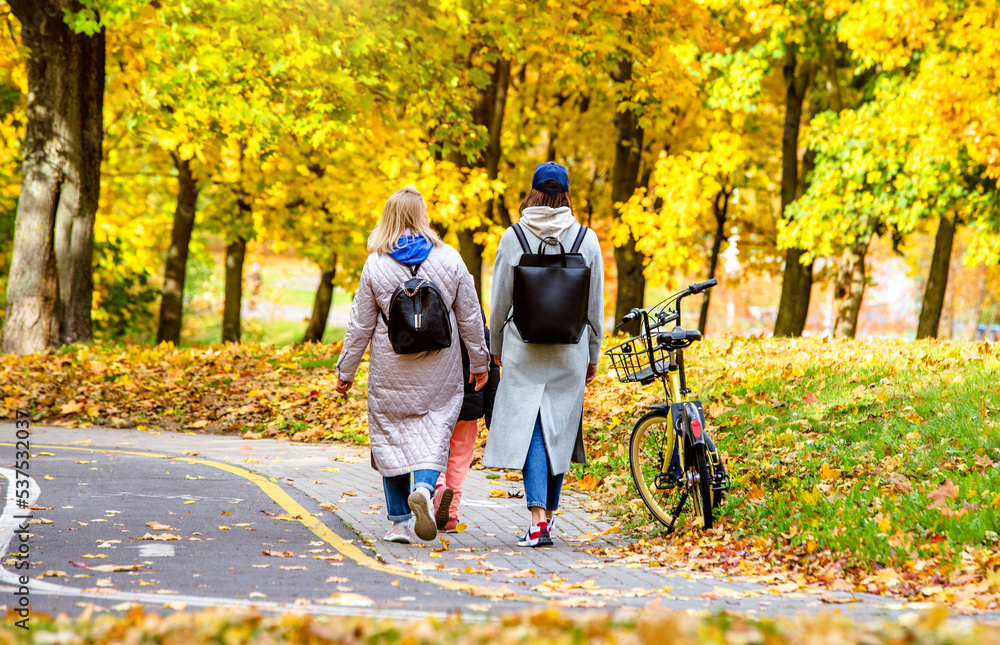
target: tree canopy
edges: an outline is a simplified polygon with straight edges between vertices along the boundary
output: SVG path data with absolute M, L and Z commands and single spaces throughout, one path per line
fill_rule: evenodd
M 569 166 L 575 214 L 600 234 L 616 312 L 641 304 L 647 281 L 670 288 L 685 278 L 715 275 L 722 250 L 738 241 L 750 246 L 743 258 L 749 269 L 786 273 L 776 334 L 801 334 L 816 257 L 824 257 L 840 271 L 818 277 L 836 283 L 844 323 L 833 332 L 852 336 L 866 279 L 863 261 L 873 237 L 887 235 L 901 253 L 912 235 L 954 226 L 968 232 L 967 264 L 1000 263 L 1000 127 L 998 119 L 998 6 L 994 0 L 962 2 L 845 0 L 820 4 L 739 0 L 564 1 L 456 0 L 341 2 L 192 0 L 182 3 L 148 3 L 135 0 L 52 0 L 35 12 L 18 0 L 0 3 L 9 27 L 0 37 L 0 230 L 8 231 L 0 255 L 10 331 L 33 290 L 64 289 L 68 268 L 43 284 L 28 280 L 16 265 L 31 250 L 24 230 L 41 222 L 40 205 L 23 200 L 22 176 L 36 182 L 40 149 L 26 136 L 41 113 L 29 103 L 33 83 L 52 83 L 31 70 L 51 55 L 37 21 L 61 21 L 73 42 L 94 45 L 88 61 L 104 68 L 102 110 L 81 126 L 101 133 L 99 196 L 93 207 L 91 262 L 56 244 L 51 251 L 56 267 L 92 262 L 92 284 L 45 303 L 55 310 L 90 301 L 95 335 L 121 337 L 127 329 L 159 327 L 159 339 L 178 342 L 189 246 L 197 233 L 217 235 L 227 246 L 235 327 L 227 340 L 238 340 L 241 268 L 247 246 L 291 247 L 315 264 L 325 288 L 353 289 L 365 257 L 365 240 L 389 194 L 405 184 L 419 188 L 429 204 L 431 221 L 461 252 L 478 283 L 503 228 L 515 220 L 535 164 L 551 159 Z M 89 328 L 55 315 L 65 342 L 88 337 Z M 318 291 L 314 316 L 327 315 Z M 58 334 L 31 348 L 60 342 Z

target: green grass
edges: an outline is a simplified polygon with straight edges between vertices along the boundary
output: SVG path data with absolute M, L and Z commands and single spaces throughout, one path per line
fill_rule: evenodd
M 305 322 L 277 320 L 273 321 L 243 320 L 241 340 L 247 342 L 284 346 L 301 341 L 307 325 Z M 184 317 L 181 345 L 185 347 L 201 346 L 220 343 L 221 337 L 221 317 L 204 315 L 189 314 Z M 323 343 L 331 343 L 343 340 L 346 329 L 327 326 L 323 338 Z

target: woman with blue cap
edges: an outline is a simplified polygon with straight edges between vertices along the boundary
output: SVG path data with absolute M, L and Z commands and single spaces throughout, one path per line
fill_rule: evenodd
M 544 344 L 524 342 L 515 324 L 507 324 L 513 305 L 513 268 L 519 263 L 523 249 L 512 226 L 504 232 L 498 245 L 493 277 L 491 317 L 491 351 L 503 372 L 496 395 L 492 422 L 482 462 L 488 468 L 522 469 L 527 506 L 531 513 L 530 523 L 518 546 L 550 546 L 563 478 L 574 456 L 581 425 L 585 387 L 595 376 L 601 345 L 604 309 L 603 296 L 603 259 L 597 235 L 588 229 L 579 248 L 591 274 L 587 307 L 588 327 L 577 344 Z M 519 225 L 531 250 L 544 243 L 570 248 L 582 228 L 573 213 L 566 167 L 547 161 L 537 166 L 533 176 L 532 189 L 521 204 Z

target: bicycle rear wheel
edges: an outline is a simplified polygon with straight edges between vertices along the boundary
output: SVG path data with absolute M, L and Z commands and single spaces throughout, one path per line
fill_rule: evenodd
M 713 525 L 713 510 L 716 505 L 714 500 L 715 496 L 713 484 L 712 471 L 708 459 L 707 450 L 705 444 L 697 444 L 692 447 L 695 463 L 691 465 L 695 470 L 697 477 L 693 490 L 693 500 L 696 514 L 702 518 L 703 529 L 711 529 Z
M 674 450 L 676 438 L 668 416 L 660 412 L 652 412 L 643 416 L 636 424 L 631 434 L 629 454 L 630 470 L 639 495 L 656 520 L 669 527 L 671 523 L 671 514 L 683 491 L 683 484 L 665 475 L 666 466 L 669 466 Z

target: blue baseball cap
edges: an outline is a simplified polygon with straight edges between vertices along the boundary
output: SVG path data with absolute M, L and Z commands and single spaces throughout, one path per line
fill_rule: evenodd
M 536 167 L 532 181 L 532 188 L 550 195 L 555 195 L 569 190 L 568 174 L 567 169 L 563 166 L 554 162 L 543 162 Z M 543 182 L 553 179 L 559 186 L 559 190 L 548 187 L 542 186 Z

